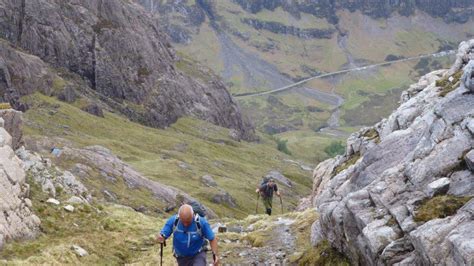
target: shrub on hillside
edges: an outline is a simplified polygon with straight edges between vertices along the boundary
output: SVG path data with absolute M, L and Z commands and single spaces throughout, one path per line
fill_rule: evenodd
M 276 140 L 277 144 L 277 149 L 280 151 L 289 155 L 291 155 L 291 153 L 288 148 L 287 145 L 288 140 L 284 140 L 278 139 Z
M 329 155 L 331 157 L 335 157 L 336 155 L 340 155 L 344 154 L 345 150 L 345 146 L 343 145 L 342 141 L 332 141 L 331 144 L 324 149 L 325 153 Z

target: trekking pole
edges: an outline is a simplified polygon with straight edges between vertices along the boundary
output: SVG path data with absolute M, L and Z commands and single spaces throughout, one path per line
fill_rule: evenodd
M 163 264 L 163 247 L 166 247 L 166 241 L 162 242 L 164 243 L 160 243 L 160 266 L 164 265 Z
M 281 195 L 279 195 L 281 206 L 281 211 L 283 215 L 283 206 L 282 199 Z
M 257 197 L 256 212 L 254 213 L 258 214 L 258 208 L 259 200 L 260 192 L 259 194 L 258 192 Z

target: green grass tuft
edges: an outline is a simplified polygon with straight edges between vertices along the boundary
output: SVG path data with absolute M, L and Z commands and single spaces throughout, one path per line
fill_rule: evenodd
M 325 148 L 324 150 L 328 156 L 333 157 L 344 154 L 345 150 L 345 146 L 343 145 L 342 141 L 332 141 L 330 145 Z
M 325 240 L 315 247 L 310 248 L 305 251 L 301 259 L 299 260 L 298 265 L 303 266 L 311 265 L 344 266 L 349 266 L 350 264 L 349 260 L 341 253 L 331 247 L 328 241 Z
M 358 153 L 351 155 L 350 158 L 343 163 L 337 167 L 335 168 L 334 172 L 334 176 L 335 176 L 341 172 L 347 169 L 351 166 L 355 164 L 359 159 L 360 157 L 360 153 Z
M 473 197 L 457 197 L 450 195 L 440 195 L 424 201 L 422 203 L 417 210 L 414 220 L 417 222 L 426 222 L 435 219 L 439 218 L 443 218 L 454 215 L 457 211 L 459 209 L 467 203 Z
M 442 79 L 436 81 L 436 86 L 441 88 L 440 94 L 438 94 L 442 97 L 444 97 L 449 93 L 453 91 L 457 88 L 458 88 L 460 84 L 460 80 L 464 71 L 460 70 L 453 75 L 449 77 L 446 77 Z M 452 81 L 448 81 L 450 77 L 453 77 Z

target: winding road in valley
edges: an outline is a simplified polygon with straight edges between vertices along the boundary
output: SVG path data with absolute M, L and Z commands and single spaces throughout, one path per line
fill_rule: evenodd
M 250 93 L 236 94 L 233 95 L 234 97 L 239 98 L 255 96 L 261 96 L 280 92 L 299 87 L 310 81 L 317 79 L 339 75 L 358 71 L 362 71 L 392 64 L 422 59 L 422 58 L 437 57 L 441 57 L 450 55 L 455 53 L 455 50 L 450 50 L 437 53 L 429 54 L 406 58 L 369 65 L 353 68 L 313 76 L 280 88 L 264 91 L 254 92 Z M 320 96 L 322 102 L 329 103 L 334 101 L 328 99 L 338 99 L 336 104 L 331 104 L 337 106 L 341 104 L 340 100 L 344 101 L 339 95 L 318 91 L 313 89 L 314 91 L 313 93 Z

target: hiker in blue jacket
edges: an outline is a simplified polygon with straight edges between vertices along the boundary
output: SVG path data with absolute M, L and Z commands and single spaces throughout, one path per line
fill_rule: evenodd
M 193 208 L 189 204 L 185 204 L 180 207 L 177 215 L 173 215 L 166 223 L 157 238 L 158 242 L 162 243 L 173 234 L 173 253 L 177 260 L 179 266 L 206 266 L 206 252 L 202 250 L 204 239 L 209 240 L 214 259 L 214 265 L 219 265 L 217 240 L 209 224 L 205 218 L 194 214 Z

